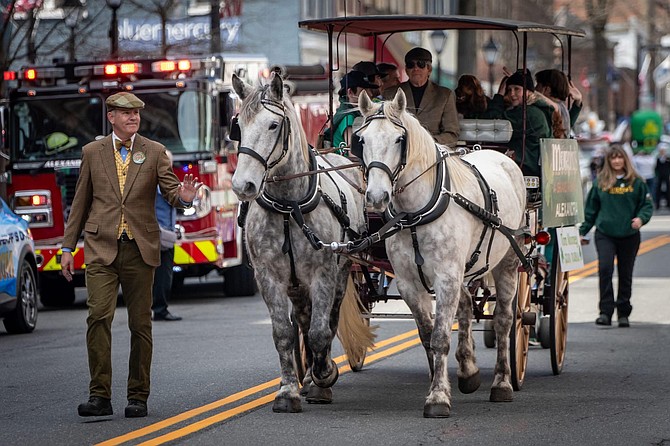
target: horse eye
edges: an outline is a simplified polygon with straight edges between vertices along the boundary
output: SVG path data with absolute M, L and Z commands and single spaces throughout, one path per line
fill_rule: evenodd
M 275 122 L 274 122 L 270 125 L 269 129 L 271 130 L 275 130 L 274 129 L 278 128 L 278 124 Z
M 401 144 L 404 140 L 404 136 L 399 136 L 396 141 L 396 144 Z

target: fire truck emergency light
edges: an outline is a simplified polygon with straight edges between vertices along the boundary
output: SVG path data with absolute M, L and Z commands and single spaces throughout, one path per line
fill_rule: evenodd
M 11 81 L 16 80 L 17 76 L 17 73 L 14 71 L 5 71 L 3 75 L 4 80 L 7 81 Z
M 37 79 L 37 71 L 34 69 L 29 69 L 24 72 L 24 78 L 28 80 L 33 80 Z
M 152 65 L 152 71 L 157 72 L 164 72 L 185 71 L 189 71 L 192 67 L 191 60 L 181 60 L 177 61 L 169 60 L 164 60 L 162 61 L 154 62 Z
M 104 73 L 107 75 L 116 75 L 118 71 L 118 69 L 116 65 L 105 65 L 104 69 Z

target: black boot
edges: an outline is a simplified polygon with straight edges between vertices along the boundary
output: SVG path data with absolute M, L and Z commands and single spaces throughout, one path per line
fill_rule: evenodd
M 78 407 L 78 412 L 79 416 L 85 417 L 94 416 L 102 416 L 113 415 L 113 411 L 112 406 L 110 400 L 102 397 L 91 396 L 88 401 L 88 402 L 80 404 Z

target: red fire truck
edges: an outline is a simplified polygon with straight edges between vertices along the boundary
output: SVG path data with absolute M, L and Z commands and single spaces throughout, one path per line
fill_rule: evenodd
M 238 202 L 230 186 L 237 160 L 234 146 L 227 137 L 227 126 L 236 108 L 236 98 L 229 83 L 233 72 L 251 82 L 269 73 L 266 58 L 241 55 L 219 55 L 198 58 L 59 63 L 48 66 L 27 67 L 17 72 L 4 72 L 7 88 L 2 113 L 2 139 L 10 156 L 7 195 L 13 209 L 29 221 L 37 251 L 44 259 L 39 268 L 42 302 L 48 305 L 63 305 L 74 301 L 74 286 L 84 285 L 83 240 L 74 253 L 76 267 L 80 270 L 72 284 L 61 278 L 60 247 L 77 180 L 82 146 L 112 131 L 106 117 L 105 98 L 114 92 L 131 91 L 145 102 L 140 130 L 142 135 L 162 143 L 173 153 L 175 174 L 180 178 L 191 172 L 204 183 L 192 208 L 178 212 L 176 229 L 181 236 L 175 248 L 175 285 L 190 276 L 202 276 L 216 269 L 224 275 L 224 292 L 228 295 L 252 295 L 255 291 L 253 273 L 245 264 L 240 231 L 236 224 Z

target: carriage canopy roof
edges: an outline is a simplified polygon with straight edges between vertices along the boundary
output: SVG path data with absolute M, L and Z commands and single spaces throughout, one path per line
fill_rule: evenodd
M 299 27 L 304 29 L 327 32 L 330 28 L 335 33 L 345 32 L 366 36 L 379 35 L 411 31 L 422 31 L 440 29 L 491 30 L 511 31 L 521 33 L 550 33 L 558 35 L 585 37 L 585 32 L 581 30 L 551 25 L 522 21 L 461 15 L 430 16 L 424 15 L 370 15 L 368 16 L 352 16 L 307 20 L 299 22 Z

